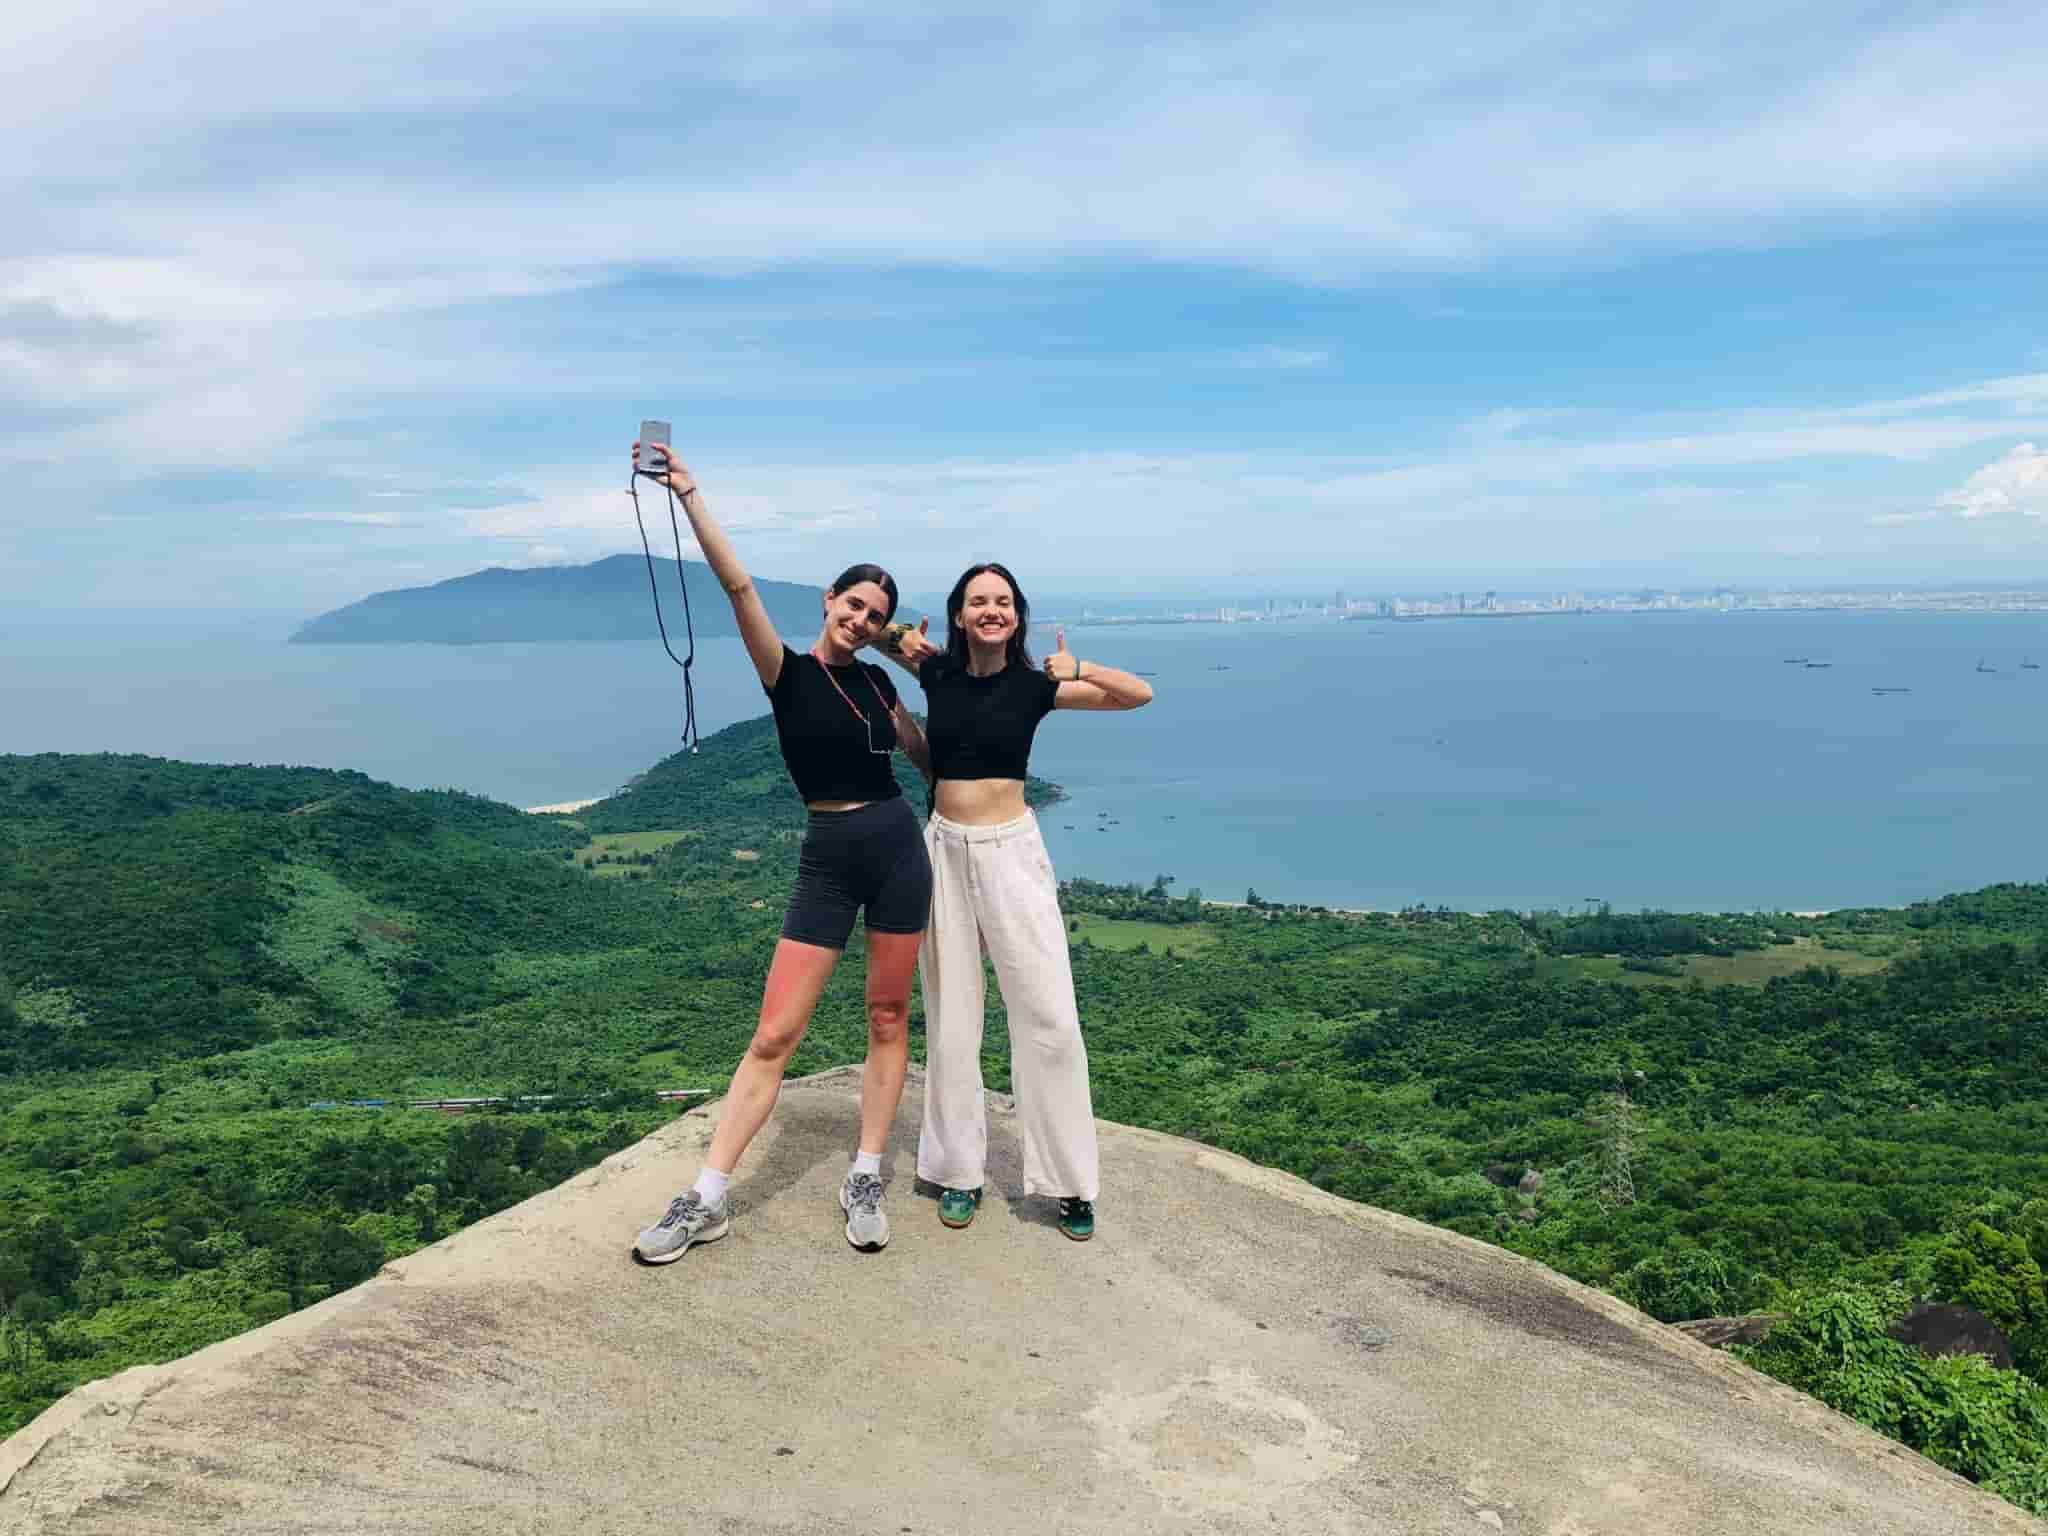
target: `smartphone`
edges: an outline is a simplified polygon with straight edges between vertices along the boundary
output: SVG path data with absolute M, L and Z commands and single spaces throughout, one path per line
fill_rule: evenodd
M 667 475 L 669 468 L 670 422 L 658 420 L 643 420 L 640 430 L 637 468 L 640 473 L 662 478 Z

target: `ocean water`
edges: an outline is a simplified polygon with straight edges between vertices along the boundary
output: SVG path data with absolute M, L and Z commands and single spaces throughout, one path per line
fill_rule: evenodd
M 2002 880 L 2048 880 L 2048 617 L 1998 614 L 1736 613 L 1615 615 L 1270 625 L 1068 626 L 1069 647 L 1081 656 L 1153 674 L 1156 703 L 1135 715 L 1057 713 L 1041 727 L 1033 768 L 1070 792 L 1041 819 L 1061 873 L 1147 882 L 1161 873 L 1212 898 L 1261 897 L 1353 907 L 1572 907 L 1603 900 L 1621 909 L 1807 909 L 1900 903 Z M 522 806 L 603 795 L 678 745 L 680 677 L 652 637 L 642 646 L 300 647 L 283 644 L 287 626 L 161 624 L 11 630 L 0 670 L 0 751 L 124 751 L 198 760 L 351 767 L 411 787 L 460 787 Z M 700 642 L 695 675 L 704 732 L 766 710 L 737 640 Z

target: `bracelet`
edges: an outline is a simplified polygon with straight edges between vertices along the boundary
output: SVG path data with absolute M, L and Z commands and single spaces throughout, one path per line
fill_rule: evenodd
M 884 630 L 881 641 L 882 647 L 888 654 L 901 657 L 903 637 L 914 627 L 905 622 L 888 625 Z
M 1076 658 L 1074 675 L 1072 680 L 1077 681 L 1082 680 L 1082 663 L 1080 659 Z
M 699 494 L 699 488 L 694 482 L 691 485 L 677 493 L 680 499 L 686 499 L 690 494 Z

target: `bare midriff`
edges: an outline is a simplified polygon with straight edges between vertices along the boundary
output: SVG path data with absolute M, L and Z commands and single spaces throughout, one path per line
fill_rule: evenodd
M 997 825 L 1021 818 L 1027 813 L 1024 780 L 990 779 L 939 780 L 936 785 L 935 810 L 943 818 L 964 825 Z
M 821 812 L 844 812 L 861 808 L 874 802 L 860 801 L 826 800 L 806 801 L 807 810 Z

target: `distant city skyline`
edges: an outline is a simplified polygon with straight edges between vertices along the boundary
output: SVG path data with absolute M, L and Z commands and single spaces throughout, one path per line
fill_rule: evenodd
M 1817 611 L 2048 612 L 2048 582 L 2036 586 L 1943 584 L 1920 587 L 1872 585 L 1795 588 L 1745 588 L 1731 585 L 1508 591 L 1499 589 L 1361 594 L 1334 591 L 1324 599 L 1308 594 L 1206 599 L 1200 596 L 1140 604 L 1108 598 L 1053 598 L 1039 604 L 1048 618 L 1080 623 L 1090 620 L 1142 622 L 1149 618 L 1194 622 L 1288 622 L 1308 618 L 1382 619 L 1563 613 L 1674 611 Z
M 1948 570 L 2048 581 L 2048 45 L 2036 7 L 1993 1 L 1935 8 L 1721 6 L 1551 13 L 1457 4 L 1423 13 L 1295 7 L 930 8 L 816 5 L 593 14 L 555 0 L 504 10 L 459 0 L 374 27 L 334 0 L 262 12 L 114 3 L 0 21 L 12 88 L 0 111 L 10 219 L 0 242 L 0 609 L 121 611 L 139 605 L 313 611 L 495 565 L 582 561 L 638 547 L 622 486 L 638 420 L 663 415 L 751 564 L 780 579 L 819 581 L 856 559 L 884 560 L 909 590 L 943 589 L 966 560 L 1000 556 L 1035 588 L 1147 595 L 1219 585 L 1393 587 L 1554 584 L 1914 582 Z

